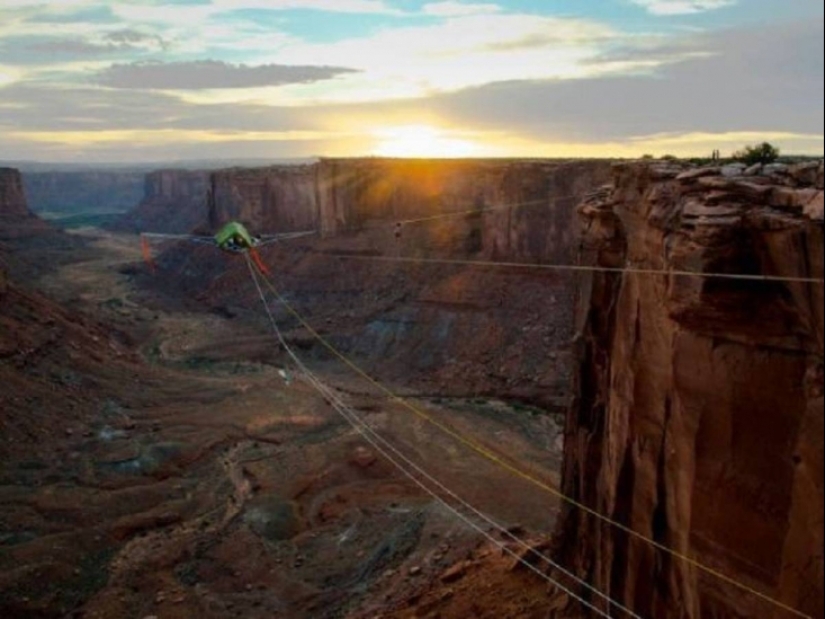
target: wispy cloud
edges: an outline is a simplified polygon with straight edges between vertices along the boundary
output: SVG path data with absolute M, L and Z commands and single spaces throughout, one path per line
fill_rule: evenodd
M 739 0 L 631 0 L 632 2 L 645 8 L 654 15 L 680 15 L 693 14 L 725 8 L 736 4 Z
M 101 36 L 88 38 L 66 37 L 49 38 L 23 45 L 23 51 L 49 55 L 51 61 L 61 57 L 96 56 L 130 53 L 139 53 L 166 50 L 169 44 L 161 37 L 157 35 L 146 34 L 133 29 L 126 29 L 106 33 Z
M 158 62 L 146 62 L 127 64 L 115 64 L 97 74 L 95 79 L 99 84 L 110 87 L 124 89 L 170 90 L 241 89 L 309 83 L 328 79 L 356 71 L 348 68 L 324 66 L 293 66 L 272 64 L 256 66 L 236 65 L 214 60 L 164 63 Z
M 624 37 L 619 30 L 595 20 L 511 14 L 480 14 L 451 17 L 430 25 L 404 26 L 380 30 L 368 36 L 329 43 L 292 42 L 278 51 L 277 58 L 289 63 L 328 64 L 332 62 L 359 69 L 360 73 L 346 76 L 323 91 L 298 87 L 279 93 L 277 101 L 295 105 L 303 103 L 350 102 L 418 97 L 500 81 L 540 79 L 572 79 L 598 74 L 602 68 L 587 61 L 602 53 L 605 42 L 618 42 Z
M 487 3 L 468 3 L 458 2 L 454 0 L 448 0 L 444 1 L 428 3 L 423 6 L 422 11 L 425 15 L 441 17 L 451 17 L 472 15 L 498 13 L 502 11 L 502 7 L 497 4 Z

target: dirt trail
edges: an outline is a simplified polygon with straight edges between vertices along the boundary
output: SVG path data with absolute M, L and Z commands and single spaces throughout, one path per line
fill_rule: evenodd
M 117 377 L 117 393 L 95 393 L 99 404 L 83 418 L 83 427 L 61 439 L 72 456 L 75 478 L 58 474 L 22 491 L 15 487 L 35 477 L 30 471 L 11 475 L 0 489 L 4 503 L 0 528 L 0 567 L 25 562 L 33 568 L 8 572 L 0 581 L 6 617 L 290 617 L 396 616 L 390 609 L 412 609 L 426 597 L 427 613 L 397 616 L 434 616 L 439 605 L 422 592 L 442 590 L 441 573 L 475 553 L 480 540 L 384 461 L 302 380 L 285 380 L 258 308 L 235 318 L 186 307 L 135 288 L 132 273 L 141 253 L 134 238 L 82 231 L 92 245 L 94 258 L 65 266 L 40 282 L 49 295 L 120 329 L 146 361 L 141 369 L 111 370 Z M 314 369 L 384 437 L 473 504 L 504 523 L 549 533 L 558 506 L 548 497 L 475 454 L 334 365 L 314 363 Z M 421 398 L 415 401 L 429 413 L 552 481 L 559 461 L 559 428 L 547 419 L 495 402 Z M 548 603 L 545 587 L 532 583 L 526 591 L 532 602 L 519 608 L 543 608 Z M 494 580 L 534 582 L 528 576 L 502 571 L 478 559 Z M 498 617 L 539 617 L 521 613 Z M 64 551 L 52 549 L 60 538 Z M 72 586 L 78 595 L 64 594 Z

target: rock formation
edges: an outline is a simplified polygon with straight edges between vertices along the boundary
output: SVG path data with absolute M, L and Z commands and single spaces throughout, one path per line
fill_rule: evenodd
M 72 214 L 80 212 L 89 213 L 111 213 L 124 212 L 131 208 L 140 200 L 143 189 L 144 173 L 139 171 L 125 170 L 127 171 L 27 172 L 23 174 L 23 181 L 31 209 L 39 213 L 53 213 Z
M 212 233 L 229 221 L 239 220 L 260 234 L 317 229 L 328 237 L 361 230 L 378 221 L 390 222 L 452 212 L 469 212 L 494 207 L 525 203 L 529 208 L 502 211 L 477 219 L 471 236 L 485 238 L 485 256 L 529 257 L 534 259 L 565 258 L 574 240 L 569 234 L 574 225 L 574 207 L 581 195 L 609 179 L 609 162 L 603 161 L 443 161 L 368 159 L 328 159 L 312 165 L 284 165 L 259 168 L 233 168 L 212 173 L 164 170 L 147 175 L 144 201 L 115 225 L 116 230 L 182 233 L 197 229 Z M 459 254 L 467 254 L 467 246 L 445 240 L 444 227 L 433 226 L 420 240 Z
M 5 217 L 25 218 L 31 216 L 27 203 L 21 176 L 18 170 L 7 168 L 0 168 L 0 216 Z
M 633 530 L 812 617 L 823 617 L 823 288 L 819 283 L 746 281 L 680 276 L 601 273 L 586 279 L 579 309 L 579 398 L 568 416 L 564 488 L 566 494 Z M 677 165 L 623 164 L 615 167 L 613 187 L 595 194 L 580 207 L 586 228 L 583 261 L 602 266 L 823 278 L 823 165 L 814 163 L 788 167 L 686 170 Z M 718 617 L 785 618 L 792 614 L 571 507 L 559 525 L 560 557 L 605 592 L 643 617 L 693 619 Z
M 77 238 L 60 232 L 31 212 L 29 208 L 23 180 L 19 170 L 8 168 L 0 168 L 0 269 L 7 270 L 20 281 L 40 275 L 62 261 L 65 251 L 77 249 L 83 242 Z M 8 254 L 26 249 L 27 258 L 9 261 Z M 29 258 L 36 255 L 38 259 L 34 260 Z
M 297 166 L 276 166 L 264 168 L 243 169 L 239 168 L 216 172 L 211 176 L 209 221 L 213 231 L 230 221 L 239 220 L 260 233 L 272 233 L 301 230 L 315 230 L 318 225 L 318 209 L 316 179 L 316 166 L 312 165 Z
M 134 233 L 143 232 L 188 233 L 206 221 L 207 203 L 208 173 L 200 171 L 174 170 L 160 170 L 146 175 L 144 183 L 144 195 L 139 205 L 119 219 L 112 227 L 114 230 Z

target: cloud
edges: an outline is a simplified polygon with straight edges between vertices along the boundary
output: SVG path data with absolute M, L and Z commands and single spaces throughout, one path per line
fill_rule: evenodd
M 359 69 L 361 73 L 346 76 L 322 91 L 293 86 L 280 94 L 279 102 L 297 105 L 304 103 L 354 102 L 419 97 L 495 82 L 524 79 L 572 79 L 600 73 L 602 69 L 585 61 L 601 53 L 606 42 L 618 43 L 624 35 L 610 26 L 595 20 L 515 14 L 480 14 L 447 18 L 434 24 L 405 26 L 379 30 L 367 36 L 328 43 L 292 42 L 278 50 L 277 59 L 291 63 L 328 64 L 332 62 Z
M 122 90 L 93 87 L 89 85 L 69 88 L 28 82 L 19 82 L 4 89 L 2 101 L 10 107 L 0 115 L 0 126 L 7 130 L 52 132 L 56 133 L 95 129 L 100 131 L 155 130 L 217 131 L 221 132 L 254 131 L 280 132 L 293 131 L 316 131 L 324 128 L 315 114 L 305 108 L 284 108 L 251 103 L 240 105 L 204 105 L 188 103 L 175 96 L 163 92 L 148 90 Z
M 724 8 L 734 5 L 739 0 L 631 0 L 632 2 L 645 8 L 651 13 L 657 15 L 679 15 L 692 14 Z
M 142 32 L 135 29 L 127 28 L 109 32 L 104 35 L 104 39 L 109 42 L 118 45 L 126 45 L 136 47 L 142 46 L 157 47 L 164 49 L 168 48 L 169 44 L 160 35 Z
M 490 131 L 509 132 L 548 141 L 606 142 L 662 134 L 769 132 L 818 136 L 825 132 L 825 63 L 822 41 L 825 36 L 822 22 L 799 23 L 696 35 L 672 49 L 690 50 L 686 58 L 647 74 L 610 76 L 566 81 L 539 80 L 504 82 L 435 97 L 427 104 L 449 124 L 458 123 Z M 765 40 L 772 40 L 770 48 L 764 45 Z
M 825 68 L 822 18 L 712 33 L 628 33 L 604 20 L 515 13 L 488 2 L 427 1 L 233 0 L 107 3 L 117 21 L 93 22 L 98 0 L 73 2 L 75 21 L 51 23 L 0 19 L 0 128 L 4 151 L 17 156 L 116 159 L 222 156 L 354 155 L 376 152 L 375 135 L 395 136 L 399 127 L 418 126 L 484 146 L 483 154 L 510 156 L 637 155 L 644 152 L 684 154 L 734 146 L 763 137 L 777 141 L 788 152 L 822 150 Z M 358 37 L 302 40 L 294 29 L 281 29 L 281 24 L 323 20 L 346 22 L 338 16 L 278 14 L 256 22 L 257 12 L 236 13 L 236 8 L 319 10 L 342 12 L 372 11 L 392 17 L 367 21 L 378 25 Z M 636 1 L 657 14 L 710 10 L 723 0 L 667 2 Z M 423 6 L 414 19 L 396 18 L 399 7 Z M 29 6 L 28 0 L 0 0 L 2 14 L 9 2 Z M 794 7 L 809 0 L 788 0 Z M 37 55 L 26 46 L 42 46 Z
M 422 9 L 422 13 L 426 15 L 440 17 L 452 17 L 485 14 L 498 13 L 503 10 L 499 5 L 487 3 L 472 3 L 468 4 L 451 0 L 436 2 L 425 4 Z
M 243 89 L 315 82 L 354 72 L 348 68 L 325 66 L 292 66 L 272 64 L 256 66 L 236 65 L 214 60 L 186 62 L 143 62 L 128 64 L 116 64 L 98 73 L 95 78 L 96 82 L 104 86 L 122 89 L 174 90 Z
M 372 14 L 401 14 L 401 11 L 392 7 L 383 0 L 212 0 L 211 5 L 218 10 L 230 10 L 254 8 L 272 10 L 313 10 L 337 13 Z
M 101 56 L 115 54 L 140 53 L 144 52 L 166 50 L 168 45 L 161 36 L 142 33 L 135 30 L 127 29 L 107 33 L 95 40 L 78 38 L 53 38 L 22 45 L 26 51 L 50 56 L 50 60 L 55 60 L 54 56 L 78 57 L 87 56 Z

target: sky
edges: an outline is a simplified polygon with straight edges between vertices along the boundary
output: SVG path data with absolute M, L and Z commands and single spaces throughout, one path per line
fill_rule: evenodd
M 0 160 L 95 163 L 332 156 L 527 157 L 576 157 L 701 156 L 719 148 L 725 154 L 752 142 L 771 141 L 788 153 L 821 155 L 825 149 L 825 46 L 823 4 L 817 0 L 397 0 L 138 0 L 103 2 L 96 0 L 0 0 Z

